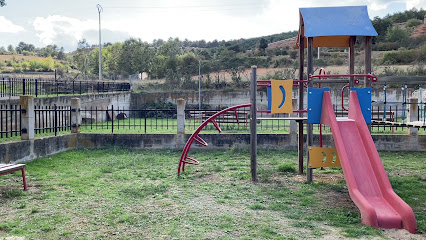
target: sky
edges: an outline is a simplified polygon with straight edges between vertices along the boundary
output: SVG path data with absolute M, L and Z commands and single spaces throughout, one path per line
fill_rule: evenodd
M 97 4 L 102 5 L 101 20 L 102 43 L 109 42 L 121 42 L 132 37 L 139 38 L 143 41 L 151 42 L 155 39 L 167 40 L 169 37 L 193 40 L 227 40 L 262 36 L 290 31 L 298 29 L 298 9 L 308 7 L 352 6 L 367 5 L 370 19 L 376 16 L 382 17 L 397 12 L 402 12 L 413 8 L 426 9 L 426 0 L 305 0 L 301 1 L 293 0 L 185 0 L 83 0 L 6 0 L 6 6 L 0 8 L 0 46 L 6 47 L 10 44 L 16 46 L 20 41 L 33 44 L 37 47 L 43 47 L 50 44 L 55 44 L 60 47 L 64 47 L 66 52 L 75 50 L 79 40 L 86 39 L 89 44 L 99 44 L 99 16 Z

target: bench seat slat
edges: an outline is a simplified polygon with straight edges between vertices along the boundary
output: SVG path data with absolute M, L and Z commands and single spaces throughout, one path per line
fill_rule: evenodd
M 16 170 L 22 169 L 25 165 L 26 164 L 1 164 L 0 167 L 0 173 L 3 173 L 11 171 Z

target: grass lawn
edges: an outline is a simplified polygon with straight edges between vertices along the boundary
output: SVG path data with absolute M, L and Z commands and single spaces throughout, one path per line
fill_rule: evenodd
M 250 155 L 248 150 L 232 149 L 227 150 L 197 151 L 189 153 L 202 163 L 198 166 L 187 166 L 186 171 L 180 178 L 176 176 L 178 162 L 181 152 L 168 150 L 155 151 L 108 148 L 103 150 L 79 150 L 67 152 L 29 162 L 26 169 L 30 191 L 22 191 L 20 174 L 0 176 L 0 238 L 11 236 L 24 236 L 30 239 L 256 239 L 367 238 L 407 238 L 424 239 L 426 235 L 426 153 L 384 152 L 380 154 L 395 191 L 400 196 L 414 209 L 420 233 L 412 235 L 404 230 L 387 230 L 370 228 L 360 223 L 360 214 L 350 198 L 341 170 L 335 169 L 314 172 L 314 184 L 304 184 L 305 176 L 297 176 L 297 151 L 258 151 L 259 173 L 259 183 L 250 182 Z

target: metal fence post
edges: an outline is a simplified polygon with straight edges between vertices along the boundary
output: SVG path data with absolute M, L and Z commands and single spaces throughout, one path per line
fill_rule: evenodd
M 111 125 L 112 133 L 114 133 L 114 107 L 112 104 L 111 109 L 111 120 L 112 124 Z
M 35 95 L 37 98 L 38 94 L 38 81 L 39 80 L 35 79 Z
M 34 111 L 34 100 L 33 96 L 25 95 L 20 97 L 21 113 L 21 140 L 29 140 L 34 139 L 35 114 Z
M 58 105 L 54 104 L 54 130 L 55 136 L 57 136 L 58 126 L 58 117 L 57 110 L 57 106 Z
M 25 79 L 22 79 L 22 94 L 25 95 L 26 95 L 26 94 Z
M 81 127 L 81 123 L 82 119 L 80 111 L 81 104 L 79 98 L 72 98 L 71 101 L 71 133 L 80 133 Z

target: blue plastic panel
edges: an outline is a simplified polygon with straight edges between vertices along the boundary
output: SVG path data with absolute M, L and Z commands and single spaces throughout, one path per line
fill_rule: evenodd
M 351 91 L 356 91 L 357 93 L 358 99 L 362 113 L 366 123 L 369 124 L 371 124 L 371 118 L 372 114 L 371 111 L 372 101 L 371 103 L 372 95 L 372 88 L 370 87 L 368 88 L 351 88 Z
M 268 103 L 267 110 L 269 110 L 270 111 L 272 107 L 272 90 L 270 86 L 268 87 L 267 88 L 267 95 Z
M 322 109 L 323 95 L 324 91 L 329 91 L 329 88 L 308 88 L 308 123 L 311 124 L 320 124 L 321 120 L 321 113 Z
M 308 8 L 300 8 L 300 12 L 302 16 L 305 30 L 303 35 L 307 37 L 332 36 L 376 36 L 378 35 L 372 24 L 368 15 L 367 6 L 349 6 L 345 7 L 330 7 Z

